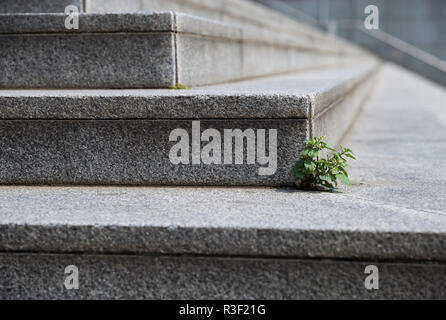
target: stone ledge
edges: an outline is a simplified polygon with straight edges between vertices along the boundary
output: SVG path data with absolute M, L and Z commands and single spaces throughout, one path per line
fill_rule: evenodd
M 309 71 L 303 73 L 218 85 L 193 88 L 189 90 L 138 89 L 90 90 L 0 90 L 1 119 L 93 119 L 238 119 L 309 118 L 310 104 L 313 108 L 313 114 L 321 111 L 348 94 L 356 86 L 367 80 L 377 69 L 378 64 L 374 62 L 325 70 Z
M 183 91 L 173 90 L 149 90 L 133 91 L 129 90 L 71 91 L 6 91 L 0 100 L 3 105 L 0 133 L 2 137 L 0 148 L 7 151 L 0 154 L 0 182 L 6 184 L 171 185 L 291 186 L 295 183 L 290 171 L 296 160 L 296 156 L 311 133 L 327 135 L 329 143 L 336 146 L 349 127 L 369 92 L 377 64 L 364 64 L 349 68 L 310 72 L 295 76 L 287 76 Z M 220 136 L 220 153 L 212 163 L 197 161 L 174 164 L 171 159 L 171 151 L 175 144 L 169 134 L 180 128 L 186 130 L 187 140 L 195 125 L 200 135 L 207 129 L 215 129 Z M 265 152 L 268 144 L 268 158 L 263 159 L 259 150 L 250 154 L 256 159 L 234 163 L 232 159 L 235 141 L 231 138 L 223 139 L 226 129 L 252 134 L 249 141 Z M 315 119 L 310 118 L 311 107 L 320 110 L 330 107 L 329 113 Z M 244 157 L 245 150 L 238 150 L 236 157 Z M 263 132 L 269 135 L 262 138 L 255 133 Z M 262 148 L 262 139 L 270 139 Z M 194 147 L 192 152 L 201 151 Z M 200 142 L 200 148 L 206 144 Z
M 112 253 L 136 253 L 238 256 L 258 256 L 304 258 L 446 261 L 446 215 L 438 215 L 336 194 L 299 192 L 291 189 L 237 188 L 119 187 L 5 187 L 0 187 L 2 202 L 0 209 L 0 251 Z
M 0 188 L 1 251 L 49 251 L 72 252 L 78 250 L 97 252 L 121 252 L 125 251 L 171 253 L 266 256 L 350 259 L 445 261 L 446 233 L 446 172 L 437 169 L 444 165 L 446 150 L 442 147 L 446 123 L 446 114 L 443 103 L 445 96 L 444 89 L 398 67 L 386 65 L 380 73 L 380 81 L 346 142 L 358 156 L 358 161 L 353 163 L 350 173 L 353 186 L 335 193 L 301 192 L 290 189 L 254 188 L 113 187 L 24 187 L 4 186 Z
M 171 257 L 123 255 L 53 254 L 0 254 L 0 268 L 2 272 L 0 280 L 0 299 L 7 299 L 446 299 L 446 268 L 445 264 L 382 263 L 374 261 L 354 262 L 348 261 L 277 259 L 251 259 L 204 257 Z M 367 275 L 364 271 L 367 265 L 375 265 L 379 271 L 379 290 L 367 290 L 363 284 Z M 64 271 L 68 265 L 75 265 L 79 271 L 79 290 L 66 290 L 64 283 L 67 276 Z
M 0 13 L 41 13 L 60 12 L 64 12 L 65 7 L 69 5 L 74 5 L 81 9 L 86 9 L 83 6 L 83 1 L 79 0 L 2 0 L 0 3 Z
M 367 64 L 375 60 L 372 56 L 344 50 L 344 46 L 325 45 L 327 42 L 247 27 L 237 26 L 175 12 L 153 12 L 129 14 L 80 14 L 79 29 L 65 29 L 64 22 L 66 17 L 63 13 L 45 14 L 0 14 L 0 67 L 3 71 L 0 78 L 0 88 L 166 88 L 177 83 L 194 86 L 228 82 L 283 73 L 289 73 L 311 69 L 341 66 L 346 63 L 363 62 Z
M 269 40 L 277 41 L 281 37 L 283 41 L 307 43 L 317 43 L 319 47 L 331 51 L 335 48 L 339 51 L 363 55 L 365 51 L 354 45 L 311 26 L 306 25 L 251 1 L 231 0 L 211 0 L 177 1 L 128 0 L 123 2 L 97 1 L 85 1 L 86 7 L 81 10 L 85 13 L 92 14 L 112 13 L 117 14 L 142 14 L 153 11 L 170 11 L 183 12 L 195 16 L 205 17 L 217 21 L 229 24 L 242 26 L 247 31 L 247 35 L 251 35 L 255 38 L 268 36 Z M 79 0 L 74 0 L 70 2 L 66 0 L 37 1 L 33 0 L 13 0 L 8 0 L 0 5 L 0 12 L 9 13 L 18 13 L 23 12 L 36 13 L 63 12 L 66 5 L 75 4 L 80 8 L 82 4 Z
M 239 41 L 268 44 L 272 46 L 296 48 L 336 55 L 348 54 L 341 45 L 328 45 L 324 42 L 314 38 L 297 37 L 286 33 L 261 29 L 251 26 L 241 26 L 217 21 L 202 17 L 194 16 L 178 12 L 169 12 L 123 13 L 79 13 L 79 29 L 67 29 L 64 22 L 67 17 L 64 13 L 30 13 L 0 14 L 0 35 L 30 34 L 41 35 L 61 34 L 116 33 L 139 33 L 168 32 L 195 35 L 203 37 L 209 37 L 224 38 L 233 41 Z M 368 56 L 364 52 L 361 56 Z
M 354 53 L 360 56 L 366 52 L 355 45 L 316 28 L 305 24 L 255 2 L 242 0 L 171 0 L 167 1 L 149 0 L 128 0 L 124 2 L 111 2 L 107 0 L 87 0 L 85 11 L 89 13 L 133 13 L 156 10 L 159 11 L 170 11 L 183 12 L 195 16 L 206 17 L 210 19 L 241 26 L 250 34 L 254 37 L 262 37 L 266 34 L 272 35 L 276 38 L 283 34 L 290 42 L 300 41 L 315 44 L 326 49 Z
M 206 36 L 222 37 L 237 40 L 242 40 L 241 28 L 227 24 L 207 19 L 174 12 L 151 12 L 147 13 L 119 14 L 93 14 L 79 13 L 79 29 L 67 29 L 64 24 L 67 15 L 63 13 L 21 14 L 0 14 L 0 34 L 40 34 L 63 33 L 71 34 L 74 33 L 106 33 L 123 32 L 127 33 L 140 32 L 167 32 L 188 33 Z

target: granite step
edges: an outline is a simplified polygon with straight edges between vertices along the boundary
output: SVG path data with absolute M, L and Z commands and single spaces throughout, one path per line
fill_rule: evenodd
M 178 83 L 191 86 L 221 83 L 275 74 L 294 72 L 314 68 L 338 66 L 346 62 L 370 60 L 370 55 L 350 50 L 339 41 L 338 45 L 307 35 L 295 35 L 251 27 L 244 27 L 174 12 L 131 13 L 127 14 L 105 14 L 79 13 L 79 29 L 69 29 L 65 28 L 66 15 L 62 13 L 28 14 L 0 14 L 0 88 L 167 88 Z
M 342 47 L 351 51 L 364 52 L 358 47 L 319 29 L 291 18 L 256 2 L 245 0 L 169 0 L 162 1 L 156 0 L 128 0 L 124 2 L 111 2 L 107 0 L 85 0 L 85 5 L 84 12 L 89 13 L 137 13 L 151 11 L 170 11 L 181 12 L 195 16 L 203 17 L 217 21 L 245 27 L 255 27 L 258 34 L 267 31 L 273 31 L 280 34 L 286 34 L 292 37 L 305 39 L 313 43 L 316 39 L 316 46 L 328 48 Z
M 2 202 L 0 213 L 0 299 L 130 299 L 141 298 L 174 299 L 315 299 L 444 299 L 446 292 L 446 272 L 444 244 L 446 240 L 445 216 L 401 208 L 363 199 L 336 194 L 296 192 L 292 189 L 189 187 L 0 187 Z M 79 272 L 79 290 L 69 290 L 64 286 L 67 266 L 75 266 Z M 364 286 L 367 266 L 377 267 L 379 278 L 377 291 Z
M 363 103 L 370 94 L 378 71 L 379 61 L 328 70 L 311 71 L 292 75 L 184 90 L 0 90 L 0 137 L 0 184 L 49 184 L 204 185 L 252 185 L 285 186 L 295 184 L 290 172 L 306 139 L 312 136 L 326 135 L 330 144 L 337 145 L 352 124 Z
M 78 10 L 83 12 L 83 0 L 2 0 L 0 3 L 0 13 L 49 13 L 64 12 L 66 7 L 70 5 L 73 5 L 80 9 Z
M 446 171 L 438 169 L 444 166 L 446 156 L 445 139 L 446 117 L 444 88 L 392 64 L 381 67 L 377 85 L 345 142 L 358 155 L 358 159 L 350 169 L 351 187 L 342 187 L 334 192 L 316 192 L 300 191 L 293 188 L 229 187 L 41 186 L 0 186 L 0 299 L 81 299 L 170 298 L 189 299 L 446 299 Z M 79 288 L 68 290 L 64 282 L 74 271 L 65 272 L 67 265 L 78 268 Z M 364 286 L 371 267 L 378 276 L 378 289 Z M 61 108 L 41 110 L 60 118 L 67 109 Z M 39 115 L 27 114 L 30 119 Z
M 355 45 L 324 31 L 291 18 L 256 2 L 245 0 L 166 0 L 162 1 L 156 0 L 134 0 L 120 1 L 98 0 L 52 0 L 48 1 L 36 0 L 3 0 L 0 4 L 0 13 L 63 13 L 67 5 L 75 5 L 81 13 L 91 13 L 95 14 L 112 13 L 124 14 L 135 13 L 144 13 L 156 11 L 169 11 L 180 12 L 242 27 L 255 30 L 254 34 L 258 36 L 264 32 L 273 31 L 277 34 L 286 34 L 294 38 L 300 38 L 310 42 L 321 48 L 336 48 L 358 54 L 365 54 L 364 50 Z

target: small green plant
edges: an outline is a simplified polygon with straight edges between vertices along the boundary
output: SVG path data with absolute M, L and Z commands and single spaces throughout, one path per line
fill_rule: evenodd
M 302 150 L 300 158 L 292 169 L 292 173 L 297 177 L 296 186 L 306 189 L 314 188 L 318 185 L 332 189 L 338 186 L 338 180 L 347 185 L 351 185 L 346 170 L 349 166 L 347 163 L 347 158 L 356 159 L 353 154 L 352 150 L 341 146 L 339 153 L 334 149 L 328 146 L 325 141 L 325 137 L 316 137 L 306 141 L 306 147 Z M 324 150 L 332 151 L 325 157 L 321 157 L 320 152 Z
M 171 89 L 189 89 L 189 87 L 187 87 L 187 86 L 180 83 L 175 84 L 177 85 L 172 85 L 168 88 Z

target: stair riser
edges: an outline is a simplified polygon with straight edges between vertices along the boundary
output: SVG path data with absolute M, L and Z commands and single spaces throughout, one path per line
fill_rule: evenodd
M 120 184 L 238 185 L 293 185 L 293 180 L 290 171 L 307 135 L 307 121 L 303 119 L 285 119 L 281 120 L 200 120 L 201 132 L 210 128 L 217 129 L 221 136 L 221 164 L 200 164 L 192 163 L 192 153 L 199 148 L 192 149 L 192 141 L 199 141 L 192 137 L 192 120 L 137 120 L 69 121 L 0 121 L 0 134 L 2 138 L 0 142 L 0 183 L 9 184 Z M 258 138 L 257 129 L 277 130 L 277 162 L 273 158 L 267 164 L 261 165 L 256 147 L 251 151 L 255 156 L 255 164 L 246 164 L 247 146 L 243 148 L 244 159 L 243 164 L 235 164 L 235 138 L 232 142 L 232 164 L 224 164 L 224 129 L 252 129 Z M 168 154 L 178 140 L 169 141 L 170 132 L 178 128 L 186 129 L 189 136 L 189 164 L 173 164 Z M 271 167 L 274 173 L 270 175 L 260 175 L 260 167 Z M 266 156 L 269 151 L 269 136 L 265 133 Z M 201 142 L 201 148 L 209 143 Z M 262 139 L 255 139 L 255 145 Z
M 300 48 L 290 45 L 246 41 L 214 38 L 205 38 L 200 36 L 177 34 L 178 82 L 193 86 L 221 83 L 290 72 L 299 71 L 316 68 L 331 67 L 337 66 L 346 61 L 344 56 L 332 53 L 328 53 L 310 49 Z
M 125 1 L 93 0 L 86 0 L 85 12 L 90 13 L 132 13 L 144 11 L 170 11 L 181 12 L 230 24 L 242 26 L 245 28 L 249 28 L 253 27 L 253 36 L 259 38 L 265 38 L 262 34 L 274 32 L 277 34 L 268 36 L 272 41 L 275 36 L 287 35 L 295 40 L 300 39 L 305 42 L 313 48 L 346 52 L 354 52 L 359 53 L 358 48 L 348 43 L 318 29 L 310 26 L 252 1 L 234 0 L 195 0 L 191 1 L 177 0 L 162 1 L 156 0 L 129 0 Z
M 179 13 L 162 12 L 139 14 L 79 14 L 79 29 L 66 29 L 65 24 L 66 15 L 60 13 L 36 15 L 12 14 L 0 15 L 0 88 L 166 88 L 178 82 L 190 86 L 220 83 L 295 71 L 339 65 L 347 60 L 347 54 L 338 47 L 319 48 L 315 39 L 302 39 L 282 33 L 261 31 L 254 28 L 244 29 L 238 26 L 223 24 Z
M 0 88 L 120 88 L 167 87 L 175 83 L 174 50 L 173 34 L 168 33 L 153 33 L 149 34 L 107 34 L 73 35 L 0 35 Z
M 288 47 L 220 38 L 185 35 L 166 32 L 165 33 L 138 33 L 47 35 L 0 35 L 0 88 L 166 88 L 178 82 L 191 86 L 218 83 L 268 75 L 338 65 L 343 61 L 343 56 L 299 49 L 292 46 Z
M 290 260 L 262 259 L 163 257 L 143 256 L 11 254 L 0 254 L 0 268 L 2 272 L 0 291 L 0 299 L 133 299 L 137 298 L 152 299 L 446 299 L 446 268 L 443 264 L 363 262 Z M 70 265 L 77 266 L 79 273 L 79 290 L 67 290 L 64 285 L 65 279 L 72 273 L 64 274 L 65 268 Z M 367 276 L 364 271 L 367 265 L 378 266 L 379 290 L 366 289 L 364 283 Z
M 0 3 L 0 13 L 33 13 L 56 12 L 64 12 L 65 8 L 69 5 L 74 5 L 82 10 L 82 3 L 85 1 L 79 0 L 2 0 Z

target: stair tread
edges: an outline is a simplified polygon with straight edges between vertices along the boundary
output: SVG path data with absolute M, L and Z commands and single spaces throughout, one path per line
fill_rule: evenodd
M 351 45 L 347 45 L 341 40 L 330 35 L 316 36 L 318 31 L 314 29 L 312 34 L 289 34 L 277 31 L 263 29 L 256 26 L 242 26 L 180 12 L 166 11 L 155 11 L 151 12 L 127 13 L 78 13 L 79 25 L 77 29 L 69 29 L 65 27 L 66 13 L 14 13 L 0 14 L 0 34 L 39 34 L 43 35 L 60 34 L 87 34 L 110 33 L 180 33 L 210 37 L 226 38 L 236 41 L 264 42 L 279 46 L 295 46 L 332 54 L 346 53 L 364 55 L 369 55 L 364 51 Z
M 315 257 L 348 258 L 415 259 L 445 260 L 444 244 L 446 240 L 446 202 L 444 181 L 437 169 L 445 155 L 432 138 L 444 132 L 445 114 L 440 102 L 444 93 L 428 82 L 394 66 L 387 66 L 375 92 L 346 142 L 359 155 L 359 160 L 352 165 L 351 176 L 354 186 L 337 193 L 302 192 L 291 189 L 258 188 L 174 187 L 96 187 L 0 186 L 0 250 L 24 251 L 149 252 L 179 254 Z M 423 147 L 424 160 L 414 157 L 413 149 Z M 411 89 L 412 98 L 404 101 L 401 94 Z M 395 121 L 404 109 L 405 121 Z M 381 150 L 383 146 L 387 150 L 393 150 L 392 158 Z M 386 130 L 386 140 L 382 138 L 381 130 Z M 391 170 L 397 164 L 398 170 Z
M 290 189 L 193 187 L 34 187 L 2 186 L 0 190 L 2 201 L 0 212 L 0 250 L 68 252 L 72 251 L 121 253 L 126 252 L 182 254 L 313 257 L 347 258 L 428 259 L 446 259 L 443 243 L 446 239 L 446 215 L 438 215 L 353 196 L 334 194 L 300 192 Z
M 235 38 L 241 38 L 240 27 L 238 27 L 201 17 L 197 17 L 181 13 L 167 12 L 147 12 L 143 13 L 79 13 L 79 28 L 75 29 L 69 29 L 65 27 L 65 20 L 68 16 L 63 13 L 28 13 L 0 14 L 0 34 L 43 33 L 47 34 L 54 33 L 98 33 L 121 32 L 178 32 L 206 34 L 210 35 Z
M 79 13 L 79 28 L 67 28 L 65 24 L 67 17 L 64 13 L 20 14 L 0 14 L 0 48 L 4 71 L 0 78 L 0 87 L 17 89 L 36 88 L 70 88 L 74 89 L 91 88 L 168 88 L 177 83 L 191 86 L 215 84 L 283 73 L 302 71 L 310 69 L 340 66 L 346 62 L 372 60 L 373 56 L 330 35 L 316 36 L 317 32 L 297 34 L 270 30 L 254 25 L 241 26 L 176 12 L 121 13 Z
M 0 89 L 1 119 L 123 119 L 128 118 L 159 119 L 182 118 L 308 118 L 311 104 L 313 113 L 319 112 L 346 94 L 379 66 L 378 61 L 370 61 L 365 63 L 329 69 L 308 71 L 289 75 L 284 75 L 210 86 L 197 87 L 186 90 L 156 89 L 11 89 Z

